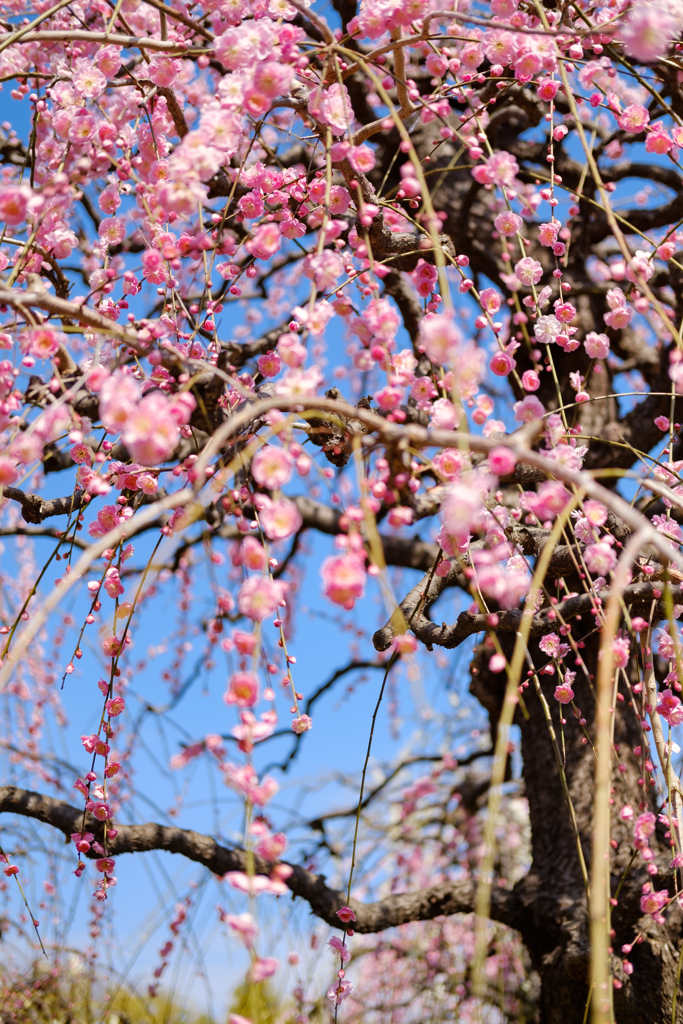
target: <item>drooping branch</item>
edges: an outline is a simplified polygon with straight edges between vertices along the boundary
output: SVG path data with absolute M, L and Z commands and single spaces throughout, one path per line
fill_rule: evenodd
M 306 900 L 313 913 L 333 927 L 341 927 L 336 913 L 346 902 L 345 894 L 328 886 L 322 876 L 316 875 L 300 866 L 282 862 L 268 862 L 257 856 L 248 858 L 246 850 L 224 846 L 211 837 L 195 831 L 153 823 L 138 825 L 117 825 L 118 835 L 107 843 L 110 856 L 161 850 L 178 854 L 203 865 L 218 877 L 232 871 L 247 872 L 250 859 L 257 875 L 270 876 L 278 863 L 292 869 L 285 883 L 292 894 Z M 440 882 L 432 887 L 412 893 L 395 894 L 373 903 L 362 903 L 353 899 L 349 903 L 356 915 L 355 931 L 373 933 L 413 921 L 430 920 L 438 916 L 474 912 L 476 882 L 469 880 Z M 0 813 L 14 813 L 43 822 L 59 830 L 67 837 L 83 829 L 83 811 L 63 801 L 12 786 L 0 787 Z M 491 906 L 491 918 L 512 927 L 519 928 L 521 908 L 513 891 L 496 888 Z M 102 823 L 88 814 L 85 818 L 85 829 L 100 839 L 104 838 Z

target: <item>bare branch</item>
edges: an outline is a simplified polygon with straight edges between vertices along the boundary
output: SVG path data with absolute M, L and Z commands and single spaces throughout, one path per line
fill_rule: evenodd
M 0 499 L 4 497 L 19 502 L 22 507 L 22 517 L 27 523 L 40 524 L 47 518 L 60 515 L 66 515 L 80 509 L 86 502 L 86 492 L 77 489 L 73 494 L 63 498 L 49 499 L 44 499 L 34 494 L 28 494 L 17 488 L 6 485 L 0 488 Z
M 438 625 L 427 618 L 424 614 L 416 616 L 410 627 L 415 636 L 429 648 L 435 645 L 447 648 L 456 648 L 476 632 L 517 633 L 522 625 L 523 610 L 516 608 L 508 611 L 495 612 L 493 616 L 481 613 L 477 614 L 467 611 L 462 612 L 454 625 Z M 546 607 L 533 615 L 530 631 L 530 636 L 543 636 L 558 629 L 558 624 L 583 614 L 589 614 L 597 606 L 594 596 L 589 593 L 583 593 L 567 599 L 552 607 Z M 668 616 L 665 605 L 661 599 L 662 587 L 649 582 L 640 582 L 626 587 L 622 593 L 623 601 L 632 611 L 636 610 L 649 618 L 653 603 L 652 621 L 656 622 Z M 373 641 L 378 650 L 385 650 L 391 641 L 386 643 L 390 623 L 376 633 Z M 673 601 L 679 604 L 683 597 L 683 588 L 679 585 L 671 588 Z M 609 598 L 611 591 L 605 588 L 598 594 L 600 602 L 605 603 Z

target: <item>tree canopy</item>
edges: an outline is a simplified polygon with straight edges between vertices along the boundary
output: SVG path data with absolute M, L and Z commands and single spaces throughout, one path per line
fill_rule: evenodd
M 172 1019 L 181 972 L 220 987 L 210 948 L 216 937 L 240 969 L 214 1011 L 234 1024 L 538 1021 L 547 1024 L 683 1022 L 683 788 L 681 781 L 683 558 L 683 2 L 676 0 L 73 0 L 3 0 L 0 21 L 0 432 L 0 715 L 3 942 L 0 1020 L 47 1020 L 86 1009 Z M 161 947 L 136 993 L 112 951 L 117 926 L 156 892 Z M 180 889 L 172 879 L 176 864 L 192 867 Z M 148 884 L 125 872 L 144 862 Z

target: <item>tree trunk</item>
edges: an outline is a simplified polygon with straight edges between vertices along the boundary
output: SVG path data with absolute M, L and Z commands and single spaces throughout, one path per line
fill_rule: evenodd
M 532 863 L 528 873 L 514 888 L 520 906 L 519 929 L 541 981 L 540 1024 L 584 1024 L 590 973 L 590 944 L 588 906 L 571 819 L 542 705 L 531 680 L 523 695 L 528 718 L 518 711 L 516 722 L 520 727 L 524 785 L 529 806 L 532 841 Z M 632 751 L 644 742 L 639 717 L 627 692 L 617 704 L 615 726 L 615 768 L 613 779 L 611 890 L 618 902 L 612 907 L 614 1003 L 617 1024 L 671 1024 L 681 938 L 682 914 L 676 901 L 665 913 L 664 925 L 639 910 L 643 884 L 652 881 L 657 890 L 667 887 L 673 895 L 675 880 L 670 866 L 672 853 L 661 822 L 649 842 L 659 874 L 651 877 L 640 852 L 634 854 L 632 822 L 621 820 L 619 810 L 628 803 L 633 809 L 635 818 L 645 810 L 657 813 L 662 801 L 642 763 L 648 756 L 636 757 Z M 590 876 L 595 764 L 592 742 L 583 742 L 584 734 L 570 707 L 558 703 L 554 697 L 557 676 L 539 675 L 561 751 L 564 733 L 565 773 L 580 835 L 581 846 Z M 600 636 L 586 631 L 582 655 L 588 676 L 576 663 L 575 704 L 581 709 L 591 741 L 595 702 L 593 688 L 597 668 Z M 493 728 L 501 705 L 505 682 L 504 672 L 493 676 L 486 667 L 490 652 L 475 658 L 472 690 L 491 714 Z M 539 669 L 549 661 L 536 645 L 529 648 Z M 511 653 L 515 639 L 507 635 L 499 637 L 507 654 Z M 683 1022 L 683 1000 L 677 999 L 675 1022 Z M 630 976 L 624 969 L 624 960 L 634 966 Z M 631 952 L 622 953 L 624 944 L 634 944 Z

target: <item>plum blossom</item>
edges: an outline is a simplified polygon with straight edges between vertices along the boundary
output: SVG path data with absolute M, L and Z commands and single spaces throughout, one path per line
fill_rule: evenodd
M 231 734 L 237 741 L 238 748 L 247 754 L 252 752 L 255 744 L 269 737 L 274 731 L 277 720 L 277 714 L 271 710 L 261 714 L 260 720 L 257 720 L 254 714 L 249 710 L 240 712 L 240 724 L 231 729 Z
M 260 520 L 267 537 L 271 540 L 276 541 L 283 540 L 300 530 L 303 522 L 301 514 L 296 504 L 287 498 L 282 497 L 273 501 L 262 507 L 260 513 Z
M 241 671 L 233 674 L 230 679 L 229 688 L 224 697 L 226 705 L 235 704 L 241 707 L 252 707 L 258 701 L 259 688 L 258 679 L 254 673 L 246 671 Z
M 226 784 L 235 789 L 257 806 L 263 806 L 280 790 L 277 783 L 271 776 L 266 776 L 259 782 L 256 771 L 251 764 L 246 764 L 239 767 L 227 762 L 219 766 L 224 775 Z
M 30 330 L 27 335 L 26 342 L 26 346 L 30 354 L 38 359 L 52 359 L 57 353 L 60 346 L 65 344 L 67 338 L 64 334 L 49 327 L 38 327 Z
M 285 449 L 270 446 L 264 446 L 254 456 L 252 460 L 252 474 L 255 480 L 260 486 L 274 490 L 279 490 L 291 477 L 293 466 L 293 459 Z
M 677 645 L 680 650 L 680 640 L 677 636 L 675 640 L 671 635 L 667 626 L 657 631 L 658 649 L 659 654 L 667 660 L 671 661 L 676 658 Z
M 556 700 L 562 704 L 569 704 L 574 698 L 574 692 L 570 684 L 565 677 L 565 680 L 557 686 L 556 686 L 554 694 Z
M 351 953 L 342 940 L 335 936 L 333 936 L 327 943 L 332 953 L 340 957 L 342 964 L 346 964 L 351 958 Z
M 610 348 L 610 343 L 607 335 L 594 332 L 589 332 L 586 336 L 584 343 L 585 350 L 591 359 L 606 359 L 609 354 Z
M 481 472 L 476 471 L 467 474 L 461 481 L 450 484 L 441 506 L 441 517 L 444 527 L 450 536 L 461 538 L 478 528 L 482 509 L 482 499 L 491 486 L 492 478 Z
M 253 983 L 257 983 L 266 979 L 274 974 L 279 965 L 279 961 L 274 958 L 258 958 L 253 963 L 249 971 L 249 980 Z
M 160 393 L 152 393 L 145 396 L 127 417 L 122 436 L 123 440 L 135 460 L 146 465 L 156 465 L 167 460 L 174 451 L 179 435 L 179 426 L 173 415 L 167 397 Z
M 443 365 L 454 362 L 457 356 L 457 352 L 463 341 L 461 333 L 454 323 L 451 317 L 445 314 L 435 314 L 424 317 L 420 327 L 420 343 L 429 358 L 437 365 Z
M 329 556 L 323 563 L 321 570 L 324 594 L 334 603 L 340 605 L 347 610 L 353 609 L 355 602 L 363 596 L 366 577 L 365 560 L 363 555 L 357 552 L 350 552 L 345 554 Z
M 631 104 L 625 108 L 623 112 L 616 118 L 620 128 L 633 134 L 637 134 L 643 131 L 650 121 L 650 116 L 648 110 L 643 106 L 639 104 Z
M 657 709 L 662 718 L 666 720 L 671 727 L 677 726 L 683 723 L 683 705 L 679 697 L 674 694 L 668 688 L 658 694 L 657 703 Z
M 506 186 L 512 183 L 519 171 L 519 166 L 514 156 L 508 152 L 503 151 L 492 154 L 480 165 L 473 169 L 472 174 L 476 181 L 482 184 L 492 184 L 500 186 Z
M 619 27 L 619 37 L 628 55 L 641 62 L 651 62 L 664 55 L 681 28 L 681 15 L 668 0 L 638 0 L 630 8 L 628 14 Z
M 295 734 L 299 735 L 311 729 L 313 724 L 311 719 L 307 714 L 302 714 L 291 720 L 291 727 Z
M 539 283 L 543 275 L 543 269 L 541 264 L 537 261 L 530 257 L 524 257 L 515 264 L 514 271 L 517 278 L 522 284 L 528 287 Z
M 610 538 L 604 538 L 599 541 L 590 545 L 585 549 L 584 556 L 587 568 L 591 573 L 606 576 L 613 570 L 617 562 L 617 556 L 609 542 Z
M 0 221 L 12 226 L 21 225 L 26 219 L 30 201 L 32 197 L 32 190 L 27 185 L 2 185 L 0 189 Z
M 561 658 L 571 649 L 568 644 L 560 642 L 559 636 L 555 633 L 549 633 L 539 641 L 539 646 L 542 651 L 549 656 L 555 658 Z
M 336 912 L 336 916 L 344 923 L 355 922 L 357 919 L 355 914 L 353 910 L 348 906 L 344 906 Z
M 504 211 L 497 215 L 494 221 L 495 228 L 502 236 L 509 237 L 514 236 L 521 228 L 523 223 L 521 217 L 510 211 Z
M 528 395 L 522 400 L 514 403 L 515 420 L 518 422 L 531 422 L 536 419 L 542 418 L 545 413 L 545 408 L 538 398 L 534 395 Z
M 241 613 L 254 621 L 261 621 L 274 613 L 280 604 L 284 602 L 288 586 L 287 582 L 280 580 L 273 580 L 264 576 L 245 579 L 240 588 L 238 599 L 238 608 Z
M 353 984 L 345 979 L 336 982 L 327 989 L 327 997 L 333 1005 L 340 1005 L 351 993 L 353 989 Z

